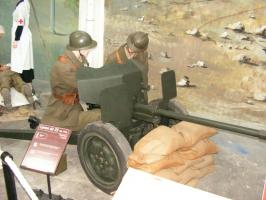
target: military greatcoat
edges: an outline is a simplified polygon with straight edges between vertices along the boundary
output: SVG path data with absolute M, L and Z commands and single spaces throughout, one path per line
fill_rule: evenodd
M 121 46 L 116 50 L 107 56 L 107 58 L 105 62 L 107 64 L 111 63 L 124 64 L 128 61 L 125 51 L 124 47 L 125 49 L 126 44 L 125 44 Z M 145 85 L 148 85 L 148 72 L 149 68 L 148 63 L 148 52 L 146 51 L 142 52 L 139 52 L 133 60 L 135 60 L 142 64 L 143 64 L 144 70 L 143 68 L 141 69 L 143 74 L 143 80 Z
M 146 51 L 141 52 L 137 53 L 136 57 L 135 57 L 132 59 L 142 64 L 142 67 L 138 66 L 142 73 L 143 81 L 145 89 L 146 88 L 148 88 L 148 73 L 149 69 L 148 62 L 148 52 Z M 125 44 L 121 46 L 116 50 L 107 56 L 107 58 L 105 62 L 105 64 L 114 63 L 120 64 L 124 64 L 129 60 L 126 55 L 125 50 L 125 48 L 126 44 Z M 148 101 L 147 89 L 146 92 L 143 93 L 145 102 L 149 102 Z
M 52 93 L 47 106 L 46 110 L 42 119 L 42 123 L 66 128 L 77 131 L 83 128 L 87 123 L 99 120 L 100 118 L 100 112 L 97 108 L 91 111 L 84 111 L 79 101 L 77 86 L 76 72 L 78 68 L 82 66 L 82 64 L 76 57 L 72 51 L 66 50 L 64 54 L 58 57 L 58 59 L 51 69 L 50 80 L 51 87 Z

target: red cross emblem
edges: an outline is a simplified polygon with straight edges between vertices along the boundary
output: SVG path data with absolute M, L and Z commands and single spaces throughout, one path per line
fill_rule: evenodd
M 18 22 L 19 24 L 23 24 L 24 20 L 23 19 L 19 19 Z

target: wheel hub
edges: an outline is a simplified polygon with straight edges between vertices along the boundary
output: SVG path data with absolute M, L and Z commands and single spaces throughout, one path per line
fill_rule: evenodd
M 88 158 L 90 163 L 91 163 L 91 167 L 94 171 L 96 176 L 100 177 L 103 181 L 110 182 L 112 182 L 116 180 L 119 172 L 118 165 L 116 161 L 116 159 L 113 152 L 106 143 L 105 141 L 97 137 L 93 137 L 88 141 L 87 146 L 87 152 L 89 152 Z

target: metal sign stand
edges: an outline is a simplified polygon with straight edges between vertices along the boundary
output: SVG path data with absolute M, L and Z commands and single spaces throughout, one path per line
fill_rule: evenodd
M 47 179 L 48 191 L 49 199 L 52 199 L 51 184 L 50 179 L 50 176 L 51 175 L 47 174 Z
M 48 190 L 48 194 L 47 194 L 41 190 L 34 190 L 34 191 L 39 199 L 40 200 L 74 200 L 69 198 L 66 199 L 64 198 L 60 195 L 58 195 L 52 194 L 51 185 L 50 176 L 51 176 L 50 174 L 46 174 L 47 176 L 47 182 Z
M 43 124 L 39 124 L 39 125 L 25 155 L 21 165 L 22 168 L 36 172 L 41 173 L 46 175 L 47 179 L 48 194 L 43 192 L 42 190 L 35 190 L 36 194 L 40 200 L 66 200 L 60 195 L 56 195 L 52 194 L 51 183 L 51 178 L 50 180 L 51 175 L 56 175 L 66 170 L 66 155 L 62 153 L 64 153 L 66 146 L 71 134 L 71 130 L 59 127 L 52 126 Z M 37 162 L 41 160 L 42 162 Z M 45 163 L 50 163 L 46 165 Z M 45 164 L 39 164 L 43 163 Z
M 17 195 L 15 183 L 14 175 L 10 168 L 4 161 L 6 156 L 9 156 L 12 160 L 13 158 L 9 153 L 5 152 L 3 152 L 1 156 L 3 169 L 4 177 L 6 186 L 6 190 L 8 199 L 12 199 L 17 200 Z
M 14 176 L 15 175 L 17 179 L 27 194 L 31 200 L 38 200 L 38 198 L 31 188 L 30 186 L 22 174 L 19 170 L 15 163 L 13 162 L 13 158 L 8 152 L 4 152 L 0 150 L 0 156 L 2 161 L 3 167 L 4 176 L 6 187 L 6 189 L 8 200 L 17 200 L 17 195 Z

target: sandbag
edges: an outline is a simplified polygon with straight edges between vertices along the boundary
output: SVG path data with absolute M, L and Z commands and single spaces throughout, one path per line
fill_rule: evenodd
M 191 169 L 201 169 L 210 165 L 213 165 L 214 163 L 214 159 L 213 155 L 207 155 L 205 156 L 200 158 L 201 160 L 201 162 L 196 163 L 192 165 L 191 164 Z
M 202 168 L 209 165 L 210 164 L 212 163 L 206 162 L 206 160 L 210 160 L 209 156 L 210 158 L 214 157 L 211 155 L 207 155 L 193 160 L 184 160 L 184 165 L 180 165 L 172 167 L 173 171 L 177 174 L 180 174 L 184 171 L 189 168 L 198 169 L 199 169 L 199 166 L 204 166 L 200 168 Z
M 155 175 L 161 177 L 171 180 L 178 182 L 179 182 L 179 180 L 178 175 L 172 170 L 174 169 L 169 168 L 167 169 L 163 169 L 155 173 Z
M 179 150 L 178 153 L 181 159 L 182 158 L 184 160 L 193 160 L 208 154 L 213 154 L 218 152 L 218 149 L 214 142 L 207 140 L 209 139 L 205 139 L 203 140 L 202 140 L 197 143 L 192 147 L 188 150 Z
M 186 185 L 187 185 L 191 187 L 196 187 L 199 182 L 199 179 L 195 178 L 191 179 Z
M 138 169 L 142 164 L 137 162 L 136 160 L 130 158 L 132 154 L 128 157 L 127 164 L 127 166 L 130 167 Z
M 139 141 L 138 141 L 134 147 L 134 153 L 136 153 L 140 155 L 151 155 L 149 154 L 156 155 L 168 155 L 173 152 L 184 146 L 184 138 L 177 132 L 175 130 L 165 126 L 159 126 L 151 131 L 146 135 Z
M 160 155 L 148 154 L 149 155 L 138 154 L 133 152 L 133 153 L 129 155 L 128 159 L 128 163 L 131 163 L 128 165 L 135 166 L 143 164 L 148 164 L 159 161 L 160 160 L 164 158 L 165 157 L 164 155 Z
M 155 173 L 155 175 L 172 180 L 183 184 L 187 184 L 194 179 L 198 179 L 210 173 L 214 170 L 214 165 L 210 165 L 206 167 L 201 169 L 193 169 L 189 168 L 184 171 L 184 172 L 180 174 L 176 174 L 173 170 L 174 169 L 164 169 L 159 171 Z
M 173 126 L 172 125 L 172 129 L 176 131 L 178 133 L 183 136 L 184 140 L 184 147 L 182 148 L 190 147 L 192 146 L 201 140 L 209 137 L 214 135 L 217 131 L 216 129 L 201 125 L 188 122 L 184 121 L 181 122 Z
M 210 165 L 201 169 L 195 170 L 197 169 L 192 169 L 190 168 L 186 170 L 182 173 L 177 176 L 178 182 L 181 183 L 186 184 L 191 180 L 195 178 L 201 178 L 206 175 L 210 173 L 214 170 L 214 165 Z
M 178 152 L 174 152 L 166 156 L 162 159 L 156 162 L 148 164 L 136 165 L 129 165 L 132 164 L 128 162 L 128 166 L 134 168 L 142 170 L 153 174 L 163 169 L 170 168 L 174 166 L 179 166 L 184 164 L 184 160 L 180 158 Z

